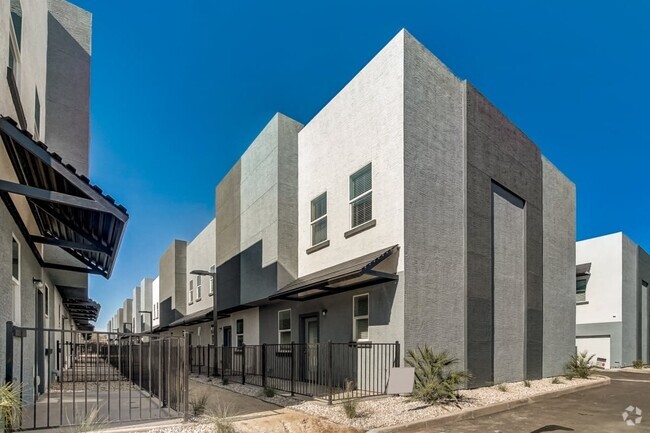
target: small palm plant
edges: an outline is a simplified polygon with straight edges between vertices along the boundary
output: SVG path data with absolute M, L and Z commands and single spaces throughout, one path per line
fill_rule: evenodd
M 20 425 L 23 403 L 21 397 L 22 386 L 18 383 L 14 382 L 10 382 L 0 386 L 0 426 L 2 427 L 2 431 L 11 431 L 18 428 Z
M 429 404 L 447 401 L 458 401 L 459 398 L 458 389 L 470 379 L 470 375 L 466 371 L 456 370 L 452 367 L 458 362 L 457 358 L 450 356 L 448 352 L 444 351 L 439 353 L 434 353 L 426 344 L 423 348 L 418 346 L 416 350 L 408 350 L 405 360 L 406 364 L 415 368 L 415 386 L 413 396 L 417 399 Z
M 592 361 L 595 355 L 595 354 L 589 355 L 587 351 L 582 352 L 571 356 L 569 362 L 565 366 L 568 378 L 576 377 L 585 379 L 590 377 L 593 373 L 596 367 Z

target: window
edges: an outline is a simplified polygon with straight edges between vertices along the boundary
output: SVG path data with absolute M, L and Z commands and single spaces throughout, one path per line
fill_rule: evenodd
M 201 298 L 201 293 L 202 277 L 201 275 L 197 275 L 196 278 L 196 292 L 197 296 L 196 299 L 198 302 Z
M 279 344 L 291 344 L 291 309 L 283 310 L 278 312 L 278 340 Z
M 316 245 L 327 240 L 327 193 L 325 192 L 311 201 L 311 231 L 312 241 L 311 246 Z
M 48 316 L 49 316 L 49 288 L 46 284 L 44 287 L 45 292 L 44 295 L 44 299 L 45 315 Z
M 194 300 L 193 281 L 194 283 L 193 279 L 189 281 L 189 301 L 188 299 L 189 304 L 192 304 Z
M 244 343 L 244 320 L 239 318 L 236 322 L 236 331 L 237 347 L 242 347 Z
M 586 291 L 588 279 L 585 277 L 581 277 L 583 278 L 578 278 L 576 281 L 576 302 L 585 302 L 586 300 Z
M 372 168 L 370 163 L 350 177 L 350 198 L 351 220 L 351 229 L 372 220 Z
M 199 327 L 201 326 L 197 327 L 197 337 L 199 337 L 200 339 L 201 333 L 201 327 Z
M 212 265 L 211 267 L 210 265 L 209 271 L 211 275 L 210 277 L 209 296 L 212 296 L 214 293 L 215 280 L 216 272 L 216 265 Z
M 38 91 L 35 87 L 35 131 L 34 129 L 35 135 L 35 139 L 38 140 L 40 136 L 41 118 L 41 109 L 40 100 L 38 92 Z
M 20 245 L 16 239 L 12 237 L 12 277 L 18 284 L 20 280 Z
M 11 0 L 10 4 L 10 8 L 11 16 L 14 32 L 19 49 L 21 44 L 22 28 L 22 9 L 20 0 Z
M 368 329 L 369 307 L 369 296 L 368 294 L 353 296 L 353 330 L 354 340 L 356 341 L 369 339 Z

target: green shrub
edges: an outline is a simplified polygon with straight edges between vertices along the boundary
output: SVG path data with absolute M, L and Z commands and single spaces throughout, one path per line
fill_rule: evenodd
M 641 369 L 644 367 L 644 363 L 643 360 L 638 359 L 634 361 L 633 362 L 632 366 L 637 369 Z
M 561 384 L 562 382 L 560 378 L 558 377 L 554 377 L 551 383 L 554 384 Z
M 229 378 L 225 376 L 223 376 L 222 379 L 222 385 L 228 385 L 229 383 Z
M 273 398 L 275 395 L 276 394 L 274 389 L 271 387 L 265 386 L 262 391 L 264 396 L 269 398 Z
M 570 380 L 575 377 L 588 379 L 593 373 L 596 368 L 592 361 L 595 355 L 588 355 L 587 350 L 571 356 L 565 367 L 567 373 L 566 377 Z
M 0 426 L 3 430 L 1 431 L 11 431 L 19 426 L 22 413 L 22 409 L 23 403 L 21 397 L 21 391 L 22 387 L 19 383 L 11 382 L 0 386 Z
M 190 404 L 192 408 L 193 416 L 200 416 L 205 414 L 209 397 L 208 394 L 205 393 L 192 400 L 190 400 Z
M 413 394 L 414 398 L 429 404 L 445 401 L 457 401 L 459 398 L 458 389 L 469 380 L 470 376 L 467 372 L 453 369 L 454 364 L 458 362 L 457 358 L 452 357 L 446 352 L 434 354 L 430 348 L 426 344 L 423 348 L 418 346 L 416 350 L 408 350 L 405 360 L 406 364 L 415 368 L 415 385 Z
M 502 383 L 497 385 L 497 389 L 502 392 L 508 392 L 508 388 L 506 384 L 504 383 Z
M 523 382 L 525 387 L 526 387 L 530 388 L 531 386 L 531 382 L 528 380 L 524 380 Z

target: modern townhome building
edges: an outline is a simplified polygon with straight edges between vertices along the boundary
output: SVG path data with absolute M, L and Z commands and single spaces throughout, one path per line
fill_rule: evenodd
M 636 360 L 642 360 L 646 363 L 650 362 L 650 324 L 648 320 L 650 309 L 648 302 L 648 284 L 650 280 L 650 257 L 646 251 L 632 241 L 622 232 L 580 241 L 576 243 L 576 347 L 579 352 L 586 351 L 590 354 L 595 354 L 597 363 L 604 368 L 613 368 L 629 366 Z
M 575 185 L 545 158 L 535 144 L 467 81 L 461 80 L 406 31 L 401 31 L 305 126 L 280 114 L 273 118 L 217 187 L 216 223 L 217 267 L 216 327 L 219 345 L 302 342 L 400 342 L 405 349 L 427 344 L 437 351 L 448 350 L 473 376 L 473 385 L 535 378 L 563 373 L 563 365 L 574 350 L 573 340 L 575 259 Z
M 152 297 L 153 279 L 149 278 L 144 278 L 139 284 L 140 293 L 139 291 L 140 298 L 137 304 L 137 308 L 134 307 L 134 323 L 136 323 L 135 332 L 139 333 L 148 332 L 152 329 L 153 311 Z
M 88 297 L 88 274 L 110 277 L 128 218 L 126 210 L 89 181 L 89 146 L 90 136 L 89 113 L 91 40 L 91 14 L 63 0 L 1 0 L 0 5 L 0 60 L 4 67 L 0 84 L 0 274 L 5 300 L 0 307 L 0 320 L 3 324 L 10 321 L 17 326 L 36 328 L 36 331 L 15 332 L 12 340 L 7 341 L 5 332 L 0 332 L 0 363 L 7 366 L 5 379 L 23 382 L 25 398 L 30 399 L 34 392 L 42 393 L 52 378 L 68 366 L 70 351 L 64 352 L 62 365 L 57 362 L 58 354 L 71 338 L 71 334 L 44 333 L 41 328 L 91 330 L 101 307 Z M 23 349 L 14 351 L 13 366 L 6 357 L 7 347 L 12 344 Z M 26 366 L 21 376 L 21 364 Z

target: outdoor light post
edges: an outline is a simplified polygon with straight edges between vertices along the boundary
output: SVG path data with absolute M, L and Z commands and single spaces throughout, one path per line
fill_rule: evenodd
M 204 270 L 192 270 L 190 273 L 191 275 L 208 276 L 211 278 L 211 288 L 216 291 L 216 272 L 212 272 Z M 213 315 L 216 319 L 216 302 L 213 309 Z M 212 342 L 216 347 L 216 341 L 214 341 L 216 334 L 217 333 L 213 333 L 215 334 L 211 336 L 213 340 Z M 216 297 L 213 292 L 213 294 L 214 295 L 216 300 Z M 216 328 L 216 323 L 215 326 Z

